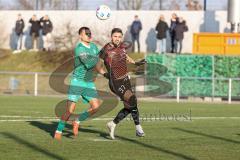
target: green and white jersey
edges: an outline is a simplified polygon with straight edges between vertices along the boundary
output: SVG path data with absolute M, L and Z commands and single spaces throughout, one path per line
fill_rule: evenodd
M 97 47 L 94 43 L 90 43 L 90 46 L 87 46 L 80 42 L 76 45 L 74 52 L 74 65 L 73 78 L 77 78 L 78 80 L 82 80 L 88 82 L 88 81 L 92 81 L 93 77 L 93 70 L 97 63 L 99 59 L 98 55 L 99 53 L 99 51 Z

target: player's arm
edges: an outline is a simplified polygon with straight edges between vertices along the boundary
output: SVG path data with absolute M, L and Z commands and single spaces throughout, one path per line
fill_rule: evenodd
M 97 72 L 104 76 L 105 78 L 109 79 L 110 77 L 109 73 L 104 70 L 103 65 L 103 61 L 106 55 L 105 53 L 105 49 L 103 47 L 99 52 L 99 60 L 96 66 L 96 68 Z
M 127 58 L 127 62 L 132 64 L 136 64 L 134 65 L 138 66 L 142 65 L 146 63 L 146 60 L 144 59 L 141 60 L 136 62 L 130 57 L 127 55 L 126 54 Z
M 77 47 L 76 49 L 75 47 L 75 52 L 82 66 L 83 65 L 87 71 L 88 70 L 89 70 L 95 67 L 95 66 L 98 61 L 98 56 L 96 56 L 88 54 L 83 50 L 79 47 Z
M 91 55 L 88 55 L 84 53 L 82 54 L 80 53 L 78 57 L 79 59 L 79 60 L 84 67 L 88 70 L 89 70 L 95 67 L 96 63 L 96 59 L 98 58 Z
M 132 58 L 127 55 L 126 54 L 127 60 L 127 62 L 133 64 L 135 64 L 135 62 Z
M 105 72 L 106 74 L 106 72 L 103 67 L 102 62 L 100 59 L 96 65 L 96 69 L 98 73 L 104 75 Z

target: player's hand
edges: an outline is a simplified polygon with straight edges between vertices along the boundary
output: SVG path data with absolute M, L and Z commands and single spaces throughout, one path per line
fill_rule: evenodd
M 103 75 L 106 79 L 110 79 L 110 74 L 107 72 L 106 71 Z
M 134 65 L 139 66 L 144 65 L 147 61 L 144 59 L 141 60 L 134 63 L 136 64 Z

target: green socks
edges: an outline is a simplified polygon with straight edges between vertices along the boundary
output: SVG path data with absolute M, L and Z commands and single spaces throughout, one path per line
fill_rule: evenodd
M 86 120 L 89 116 L 89 115 L 88 111 L 83 111 L 85 112 L 82 112 L 79 116 L 78 120 L 81 121 L 82 121 Z
M 87 119 L 89 116 L 89 115 L 88 111 L 85 111 L 81 113 L 80 114 L 78 118 L 79 121 L 83 121 Z M 62 120 L 60 120 L 57 127 L 57 132 L 62 132 L 65 127 L 66 122 Z
M 62 132 L 65 126 L 66 122 L 62 120 L 60 120 L 58 124 L 57 129 L 58 132 Z

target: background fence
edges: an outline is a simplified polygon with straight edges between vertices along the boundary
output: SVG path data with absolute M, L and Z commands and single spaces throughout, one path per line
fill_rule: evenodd
M 161 77 L 160 79 L 171 84 L 172 88 L 170 92 L 166 93 L 159 92 L 159 93 L 146 94 L 151 88 L 154 88 L 154 84 L 150 85 L 147 81 L 145 76 L 131 76 L 132 83 L 135 91 L 137 91 L 138 97 L 146 97 L 144 98 L 152 97 L 156 97 L 162 99 L 174 99 L 178 102 L 182 99 L 190 98 L 195 97 L 206 98 L 222 98 L 222 100 L 228 100 L 228 103 L 230 103 L 234 100 L 240 101 L 240 87 L 239 89 L 240 82 L 240 78 L 215 78 L 189 77 Z M 0 72 L 0 95 L 17 95 L 46 96 L 50 95 L 55 96 L 64 96 L 67 94 L 59 93 L 51 88 L 49 84 L 49 78 L 51 73 L 24 72 L 23 72 Z M 99 76 L 96 81 L 97 87 L 100 90 L 110 91 L 108 88 L 108 82 L 103 77 Z M 68 80 L 66 78 L 65 83 L 68 84 Z M 160 85 L 161 89 L 165 87 Z M 142 80 L 142 86 L 141 83 L 141 79 Z M 140 87 L 143 86 L 143 89 Z
M 183 55 L 163 54 L 159 55 L 155 54 L 151 54 L 146 57 L 147 61 L 151 64 L 152 63 L 160 64 L 166 68 L 165 70 L 158 67 L 150 66 L 147 68 L 148 72 L 148 76 L 153 75 L 159 77 L 159 79 L 165 82 L 172 84 L 172 90 L 166 95 L 177 97 L 190 97 L 220 97 L 224 99 L 229 99 L 230 102 L 232 98 L 236 99 L 240 99 L 240 83 L 239 79 L 240 75 L 240 57 L 234 56 L 221 56 Z
M 195 97 L 199 97 L 203 99 L 208 98 L 212 99 L 217 98 L 221 100 L 228 100 L 229 104 L 233 100 L 240 100 L 240 57 L 226 56 L 212 56 L 190 55 L 183 55 L 163 54 L 159 55 L 155 54 L 151 54 L 146 56 L 148 63 L 146 66 L 144 75 L 132 74 L 131 79 L 134 89 L 139 97 L 144 97 L 173 98 L 179 102 L 180 99 L 185 99 Z M 34 96 L 43 95 L 59 95 L 63 96 L 67 93 L 59 93 L 50 87 L 49 79 L 52 73 L 24 72 L 0 72 L 0 94 L 36 95 Z M 104 77 L 98 76 L 95 82 L 98 90 L 109 91 L 108 82 Z M 63 83 L 62 81 L 64 75 L 59 75 L 54 80 L 61 86 L 68 83 L 69 76 L 66 77 Z

